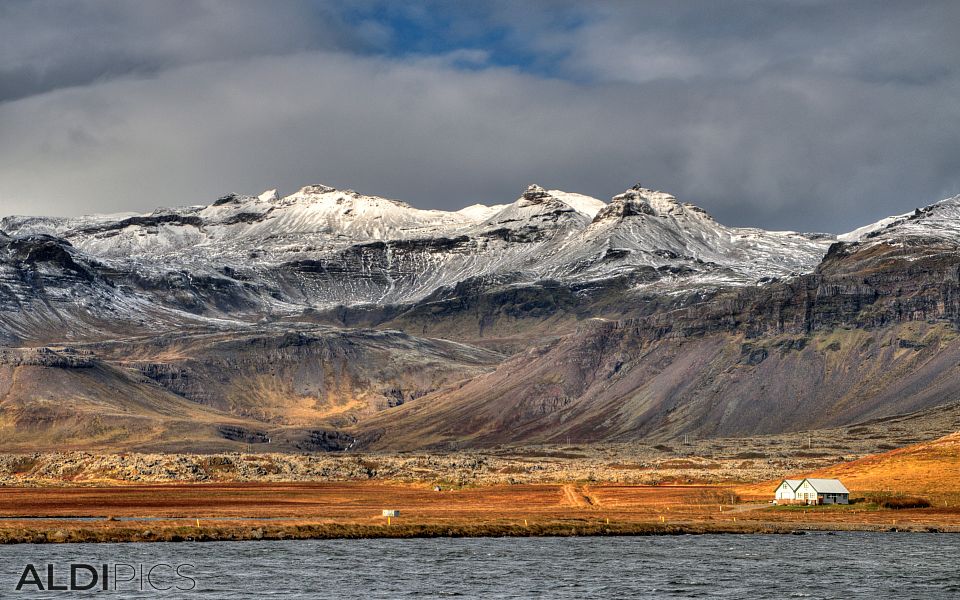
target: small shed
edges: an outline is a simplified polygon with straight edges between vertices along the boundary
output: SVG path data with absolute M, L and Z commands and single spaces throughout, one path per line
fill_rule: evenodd
M 783 480 L 777 488 L 775 494 L 775 498 L 774 502 L 777 504 L 793 503 L 796 499 L 796 491 L 802 482 L 804 480 L 791 480 Z

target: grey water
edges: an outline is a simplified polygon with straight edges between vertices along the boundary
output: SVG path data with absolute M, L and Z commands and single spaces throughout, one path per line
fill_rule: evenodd
M 960 598 L 960 534 L 847 532 L 800 535 L 722 535 L 592 538 L 510 538 L 288 541 L 202 543 L 18 545 L 0 547 L 0 598 L 216 598 L 498 598 L 804 598 L 871 599 L 894 593 L 898 599 Z M 71 562 L 107 566 L 110 579 L 107 591 L 38 591 L 36 584 L 14 591 L 27 564 L 34 564 L 45 587 L 48 565 L 53 565 L 55 585 L 67 584 Z M 92 578 L 84 571 L 77 579 L 81 586 Z M 182 577 L 173 570 L 180 565 Z

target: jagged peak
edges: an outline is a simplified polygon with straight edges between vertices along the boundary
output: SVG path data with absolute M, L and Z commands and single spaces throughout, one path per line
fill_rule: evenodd
M 526 203 L 530 205 L 543 203 L 551 199 L 552 195 L 547 190 L 540 186 L 532 183 L 521 196 L 521 200 L 526 201 Z
M 391 205 L 399 208 L 411 210 L 419 210 L 405 202 L 398 200 L 376 196 L 371 196 L 359 193 L 351 189 L 339 189 L 321 184 L 316 184 L 303 187 L 295 193 L 283 199 L 289 202 L 309 201 L 340 208 L 345 210 L 354 208 L 358 206 L 374 206 Z
M 265 191 L 258 196 L 258 199 L 262 201 L 269 202 L 275 201 L 279 199 L 278 190 L 276 189 L 270 189 Z
M 692 204 L 679 202 L 676 197 L 669 193 L 644 187 L 639 182 L 626 191 L 613 197 L 610 203 L 596 214 L 593 223 L 628 217 L 640 216 L 675 217 L 688 216 L 713 222 L 713 218 L 703 209 Z
M 613 197 L 610 203 L 596 215 L 594 221 L 642 215 L 659 216 L 676 216 L 693 213 L 702 218 L 713 220 L 711 216 L 703 209 L 694 205 L 680 202 L 671 194 L 661 191 L 643 187 L 639 182 L 623 193 Z
M 327 194 L 338 191 L 336 188 L 322 184 L 306 185 L 296 192 L 295 196 L 307 196 Z
M 531 223 L 532 221 L 553 223 L 554 225 L 573 221 L 578 221 L 582 224 L 589 222 L 590 217 L 562 199 L 557 197 L 553 192 L 536 185 L 530 185 L 520 198 L 488 217 L 482 224 L 499 226 L 504 223 Z
M 661 205 L 667 208 L 679 207 L 681 205 L 674 196 L 668 193 L 643 187 L 638 183 L 620 195 L 614 196 L 613 200 L 615 201 L 622 198 L 643 200 L 657 208 L 657 205 Z
M 594 222 L 644 215 L 655 216 L 659 214 L 658 208 L 665 209 L 668 213 L 681 206 L 672 195 L 644 188 L 639 182 L 626 191 L 613 197 L 610 203 L 595 216 Z
M 242 204 L 257 200 L 264 202 L 272 202 L 278 200 L 277 189 L 270 189 L 257 196 L 252 196 L 235 193 L 229 193 L 222 196 L 212 203 L 212 206 L 217 207 L 232 204 Z
M 212 203 L 212 206 L 222 206 L 228 204 L 234 204 L 242 202 L 244 200 L 250 197 L 235 193 L 230 193 L 224 195 L 220 197 Z
M 622 194 L 614 197 L 610 203 L 596 214 L 593 220 L 594 223 L 635 216 L 646 215 L 652 216 L 656 214 L 652 207 L 646 202 L 636 197 L 626 194 Z
M 595 198 L 581 194 L 555 189 L 548 190 L 536 184 L 531 184 L 513 205 L 519 208 L 525 208 L 541 206 L 551 212 L 576 212 L 590 219 L 606 206 L 604 202 Z

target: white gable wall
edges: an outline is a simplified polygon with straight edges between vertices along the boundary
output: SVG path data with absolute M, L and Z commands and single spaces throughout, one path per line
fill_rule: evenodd
M 775 500 L 792 500 L 796 499 L 795 492 L 792 486 L 790 481 L 784 481 L 777 489 L 775 493 Z
M 802 484 L 796 489 L 796 500 L 814 502 L 817 500 L 817 492 L 809 482 L 809 481 L 804 480 Z

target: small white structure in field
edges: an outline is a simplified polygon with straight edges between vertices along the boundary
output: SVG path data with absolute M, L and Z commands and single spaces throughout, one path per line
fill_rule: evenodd
M 399 517 L 400 515 L 400 511 L 395 509 L 383 509 L 382 514 L 383 517 Z
M 776 490 L 774 504 L 793 503 L 796 499 L 796 491 L 802 482 L 804 480 L 791 480 L 783 480 Z
M 774 503 L 779 504 L 805 504 L 809 505 L 830 504 L 849 504 L 849 491 L 838 479 L 817 479 L 808 478 L 801 480 L 784 480 L 776 489 Z

